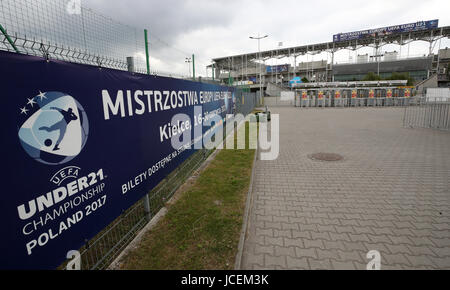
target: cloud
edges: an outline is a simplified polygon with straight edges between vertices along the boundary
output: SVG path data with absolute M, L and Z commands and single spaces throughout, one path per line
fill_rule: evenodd
M 144 29 L 146 29 L 170 43 L 180 35 L 205 27 L 224 26 L 230 24 L 233 20 L 233 10 L 229 7 L 234 7 L 240 2 L 236 0 L 221 1 L 207 0 L 167 0 L 163 1 L 135 0 L 83 0 L 85 5 L 124 23 Z
M 169 0 L 162 1 L 148 0 L 82 0 L 83 5 L 94 11 L 85 10 L 84 25 L 80 17 L 64 15 L 64 5 L 70 0 L 2 0 L 2 9 L 6 9 L 8 13 L 0 14 L 11 31 L 20 30 L 30 36 L 47 38 L 59 44 L 73 46 L 98 54 L 109 55 L 123 60 L 127 56 L 137 55 L 136 61 L 139 66 L 145 67 L 145 62 L 142 57 L 144 52 L 144 28 L 150 31 L 150 53 L 152 70 L 188 74 L 188 66 L 185 62 L 185 58 L 195 54 L 198 74 L 205 75 L 205 66 L 210 64 L 213 58 L 253 52 L 257 51 L 257 42 L 248 38 L 252 35 L 269 34 L 261 43 L 261 50 L 276 49 L 281 41 L 285 47 L 310 44 L 332 41 L 333 34 L 414 22 L 421 20 L 440 19 L 440 26 L 450 25 L 450 2 L 445 0 L 384 0 L 364 2 L 357 0 L 316 0 L 312 1 L 284 0 Z M 427 53 L 428 45 L 424 42 L 402 49 L 404 55 L 409 50 L 411 55 Z M 343 50 L 335 56 L 338 61 L 346 59 L 353 54 Z M 450 46 L 450 41 L 446 39 L 441 42 L 442 47 Z M 362 49 L 360 53 L 370 53 L 371 49 Z M 324 54 L 313 59 L 317 60 L 328 57 Z M 288 61 L 279 59 L 278 63 Z M 387 49 L 396 49 L 390 45 Z M 18 17 L 10 17 L 16 13 Z M 298 60 L 306 62 L 306 58 Z

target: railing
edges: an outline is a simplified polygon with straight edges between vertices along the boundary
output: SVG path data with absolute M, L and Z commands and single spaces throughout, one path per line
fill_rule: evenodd
M 450 100 L 446 99 L 427 101 L 424 97 L 418 106 L 406 107 L 404 112 L 403 125 L 406 128 L 427 128 L 443 130 L 450 131 Z

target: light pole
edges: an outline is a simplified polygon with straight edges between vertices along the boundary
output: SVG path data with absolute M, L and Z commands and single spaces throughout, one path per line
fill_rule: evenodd
M 185 64 L 186 62 L 188 64 L 189 72 L 189 79 L 191 77 L 191 73 L 190 64 L 192 62 L 191 58 L 186 58 L 185 60 Z
M 257 37 L 254 37 L 250 36 L 250 39 L 257 40 L 258 40 L 258 48 L 259 60 L 261 60 L 260 40 L 268 37 L 268 35 L 263 36 L 261 37 L 259 33 Z M 262 66 L 260 62 L 260 102 L 262 102 Z

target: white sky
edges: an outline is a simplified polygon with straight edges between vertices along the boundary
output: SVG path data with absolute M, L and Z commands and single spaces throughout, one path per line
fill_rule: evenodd
M 224 56 L 253 52 L 257 50 L 257 42 L 248 38 L 252 35 L 268 34 L 269 38 L 262 41 L 261 50 L 275 49 L 281 41 L 284 47 L 332 41 L 333 34 L 408 23 L 424 20 L 439 19 L 439 26 L 450 26 L 450 0 L 404 0 L 388 1 L 384 0 L 372 1 L 348 0 L 341 1 L 325 0 L 306 1 L 286 0 L 168 0 L 164 1 L 144 0 L 82 0 L 84 5 L 123 23 L 149 29 L 150 33 L 164 40 L 169 46 L 162 45 L 155 42 L 150 52 L 152 69 L 188 74 L 188 67 L 184 60 L 191 52 L 196 54 L 198 74 L 206 75 L 205 66 L 211 63 L 211 59 Z M 428 43 L 420 42 L 402 48 L 402 56 L 416 56 L 428 53 Z M 355 60 L 356 52 L 341 51 L 336 56 L 337 61 L 342 62 L 348 61 L 350 56 Z M 382 49 L 384 51 L 399 51 L 400 47 L 391 45 Z M 310 60 L 319 60 L 327 58 L 326 54 L 307 57 Z M 450 41 L 444 38 L 440 44 L 442 48 L 450 47 Z M 272 64 L 286 63 L 285 59 L 267 63 Z M 357 53 L 373 53 L 373 49 L 362 50 Z M 434 49 L 438 49 L 439 42 Z

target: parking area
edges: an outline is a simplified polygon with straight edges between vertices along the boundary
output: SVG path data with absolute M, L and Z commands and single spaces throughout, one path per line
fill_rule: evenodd
M 242 264 L 242 269 L 366 269 L 368 261 L 367 252 L 375 250 L 381 253 L 381 269 L 450 269 L 450 132 L 425 129 L 402 129 L 403 108 L 354 108 L 302 109 L 290 108 L 271 108 L 272 114 L 280 114 L 280 157 L 274 161 L 257 161 L 253 186 L 253 200 L 249 222 L 248 234 L 245 242 Z M 310 158 L 313 153 L 332 153 L 341 155 L 344 159 L 340 161 L 320 161 Z

